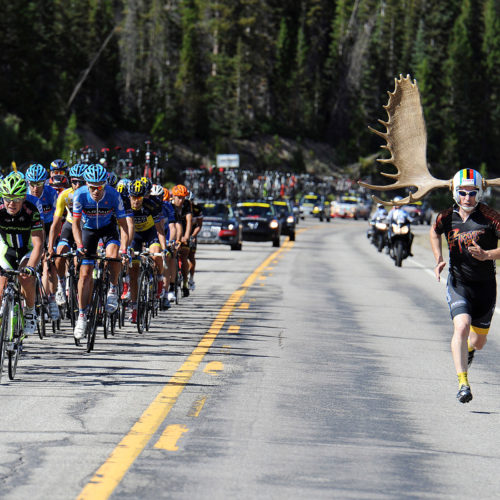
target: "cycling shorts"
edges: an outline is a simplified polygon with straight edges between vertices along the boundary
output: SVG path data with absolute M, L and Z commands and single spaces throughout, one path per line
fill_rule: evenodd
M 489 329 L 495 308 L 497 288 L 496 280 L 463 283 L 455 278 L 450 274 L 447 283 L 447 299 L 452 319 L 459 314 L 467 314 L 471 316 L 471 325 L 476 333 L 487 334 Z
M 82 228 L 82 240 L 83 246 L 86 250 L 87 255 L 95 255 L 100 240 L 102 240 L 103 248 L 106 249 L 111 243 L 120 246 L 120 239 L 118 229 L 115 224 L 113 224 L 97 229 Z M 94 259 L 85 258 L 81 260 L 83 265 L 94 265 L 95 261 Z
M 58 248 L 62 246 L 68 246 L 70 249 L 74 247 L 75 242 L 72 229 L 72 223 L 66 220 L 64 221 L 57 246 Z
M 3 269 L 10 270 L 17 270 L 24 259 L 28 260 L 31 254 L 32 249 L 28 247 L 22 247 L 18 249 L 8 246 L 4 242 L 0 240 L 0 265 Z
M 160 245 L 158 236 L 157 231 L 154 226 L 147 230 L 139 232 L 135 232 L 133 240 L 131 244 L 132 248 L 137 252 L 141 252 L 143 248 L 143 244 L 146 248 L 150 248 L 153 245 Z M 133 261 L 138 261 L 138 258 L 134 258 Z

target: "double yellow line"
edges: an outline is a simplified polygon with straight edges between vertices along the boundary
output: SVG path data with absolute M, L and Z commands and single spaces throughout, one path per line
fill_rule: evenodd
M 132 464 L 144 449 L 151 438 L 165 419 L 195 372 L 227 320 L 238 303 L 270 263 L 283 252 L 292 248 L 293 243 L 287 239 L 280 248 L 263 261 L 248 277 L 239 289 L 233 293 L 220 310 L 208 331 L 180 368 L 172 377 L 134 425 L 96 472 L 90 481 L 83 489 L 78 496 L 78 500 L 103 500 L 108 498 L 121 481 Z

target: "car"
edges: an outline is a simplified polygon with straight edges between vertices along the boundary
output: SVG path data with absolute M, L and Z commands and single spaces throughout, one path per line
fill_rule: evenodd
M 271 202 L 267 201 L 246 201 L 237 203 L 236 208 L 241 221 L 244 241 L 272 241 L 274 247 L 280 247 L 281 223 Z
M 223 244 L 230 245 L 231 250 L 241 250 L 243 238 L 242 233 L 242 226 L 239 218 L 229 203 L 218 201 L 208 201 L 201 203 L 203 216 L 203 225 L 197 237 L 197 241 L 202 244 Z
M 330 218 L 329 202 L 325 198 L 324 196 L 313 193 L 305 194 L 300 201 L 300 218 L 304 219 L 309 216 L 315 217 L 322 221 L 325 219 L 329 222 Z
M 277 216 L 280 220 L 281 224 L 281 234 L 289 237 L 290 241 L 295 241 L 295 227 L 296 223 L 292 205 L 289 201 L 279 200 L 274 200 L 272 203 L 276 211 Z
M 359 200 L 358 198 L 354 196 L 344 195 L 330 205 L 331 209 L 331 218 L 357 218 L 356 211 L 358 206 Z
M 354 215 L 354 219 L 362 219 L 367 220 L 370 216 L 372 208 L 372 204 L 371 201 L 363 198 L 359 198 L 356 207 Z

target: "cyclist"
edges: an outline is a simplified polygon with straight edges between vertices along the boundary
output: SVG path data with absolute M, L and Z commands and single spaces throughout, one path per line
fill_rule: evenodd
M 50 186 L 44 183 L 48 177 L 46 169 L 40 164 L 33 164 L 26 170 L 25 179 L 28 181 L 30 194 L 36 198 L 39 202 L 41 207 L 40 215 L 44 226 L 45 242 L 45 249 L 47 252 L 47 247 L 48 237 L 53 220 L 57 198 L 57 191 Z M 55 291 L 57 284 L 57 275 L 53 266 L 44 257 L 43 262 L 42 284 L 47 293 L 50 317 L 54 320 L 58 320 L 60 316 L 59 311 L 55 299 Z
M 164 187 L 163 204 L 162 202 L 163 215 L 165 222 L 165 231 L 166 239 L 170 244 L 170 251 L 167 255 L 166 262 L 166 269 L 164 269 L 164 276 L 163 280 L 164 284 L 164 288 L 162 300 L 162 306 L 166 308 L 170 307 L 170 302 L 175 302 L 175 276 L 176 268 L 174 259 L 177 249 L 176 241 L 177 233 L 176 215 L 172 204 L 170 201 L 170 193 L 168 189 Z
M 458 378 L 459 390 L 457 396 L 458 402 L 467 403 L 473 398 L 467 375 L 468 367 L 472 362 L 475 351 L 484 348 L 496 303 L 496 280 L 495 261 L 500 258 L 500 250 L 497 246 L 500 235 L 500 214 L 486 205 L 480 202 L 483 194 L 483 180 L 479 172 L 472 169 L 463 169 L 456 173 L 452 181 L 453 195 L 456 205 L 439 213 L 435 222 L 430 231 L 431 246 L 436 260 L 435 275 L 440 281 L 440 275 L 446 264 L 443 258 L 441 244 L 442 234 L 446 237 L 449 249 L 449 272 L 447 286 L 447 298 L 454 329 L 451 345 L 452 356 Z
M 59 193 L 71 186 L 69 186 L 69 182 L 67 176 L 67 172 L 68 168 L 67 163 L 61 159 L 57 159 L 50 163 L 50 178 L 46 182 L 51 186 L 55 188 Z
M 172 188 L 172 203 L 177 219 L 181 225 L 180 240 L 179 254 L 181 261 L 181 269 L 183 277 L 182 291 L 183 297 L 188 297 L 190 292 L 188 287 L 189 267 L 188 255 L 189 253 L 189 240 L 192 230 L 192 217 L 191 204 L 186 199 L 189 193 L 187 189 L 184 185 L 178 185 Z
M 24 312 L 25 325 L 24 332 L 28 336 L 34 333 L 36 329 L 35 296 L 35 269 L 38 265 L 42 257 L 44 240 L 43 224 L 37 206 L 26 199 L 27 193 L 27 182 L 20 173 L 13 173 L 5 178 L 0 185 L 0 194 L 3 200 L 0 206 L 0 266 L 4 269 L 19 269 L 25 273 L 19 276 L 19 281 L 26 304 Z M 7 278 L 0 277 L 0 288 L 3 290 Z
M 57 199 L 56 208 L 53 221 L 48 238 L 48 248 L 50 252 L 55 252 L 59 255 L 68 252 L 74 248 L 75 244 L 72 229 L 72 224 L 73 220 L 72 215 L 73 199 L 74 193 L 77 189 L 85 184 L 84 175 L 87 165 L 83 164 L 74 164 L 69 171 L 71 186 L 60 193 Z M 66 264 L 63 258 L 55 259 L 55 265 L 58 278 L 58 282 L 56 294 L 56 301 L 57 305 L 61 306 L 65 303 L 66 291 Z M 56 249 L 56 242 L 58 238 L 59 240 Z
M 197 236 L 201 230 L 203 223 L 203 219 L 202 206 L 194 201 L 194 197 L 191 191 L 191 195 L 190 200 L 192 208 L 192 213 L 193 229 L 189 243 L 189 252 L 188 256 L 189 264 L 189 279 L 188 283 L 191 291 L 194 291 L 195 287 L 194 276 L 196 269 Z
M 162 250 L 166 250 L 166 244 L 163 219 L 162 206 L 152 197 L 148 198 L 144 198 L 146 191 L 146 186 L 139 178 L 130 184 L 129 189 L 130 202 L 134 220 L 135 230 L 134 238 L 131 246 L 135 252 L 141 252 L 144 245 L 152 253 L 158 253 Z M 137 303 L 139 264 L 139 259 L 134 257 L 132 261 L 132 267 L 130 271 L 131 307 L 132 311 L 131 316 L 131 322 L 136 324 L 137 318 Z M 161 275 L 163 271 L 163 262 L 161 256 L 156 256 L 152 258 L 155 262 L 158 275 Z M 161 294 L 163 282 L 159 280 L 159 295 Z
M 88 165 L 83 177 L 87 184 L 76 191 L 73 198 L 73 234 L 78 252 L 82 258 L 78 288 L 79 316 L 75 326 L 74 335 L 76 339 L 80 339 L 84 336 L 87 323 L 86 311 L 91 297 L 93 286 L 93 277 L 94 257 L 100 239 L 102 239 L 106 257 L 117 258 L 119 249 L 122 255 L 127 253 L 128 234 L 125 211 L 121 197 L 115 189 L 106 184 L 107 174 L 106 169 L 100 164 Z M 121 264 L 117 262 L 109 262 L 111 284 L 107 295 L 106 311 L 112 314 L 118 307 L 117 287 L 118 275 Z M 117 225 L 121 231 L 119 235 Z

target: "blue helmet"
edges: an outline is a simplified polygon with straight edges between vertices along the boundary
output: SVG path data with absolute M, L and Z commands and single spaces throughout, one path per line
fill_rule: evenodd
M 87 164 L 79 164 L 77 163 L 71 167 L 69 171 L 69 175 L 70 179 L 84 179 L 84 174 L 87 168 Z
M 40 164 L 32 164 L 27 170 L 25 176 L 26 180 L 34 183 L 41 182 L 46 180 L 48 176 L 46 169 Z
M 106 182 L 108 174 L 106 170 L 102 165 L 98 164 L 91 164 L 86 168 L 84 175 L 84 180 L 89 183 L 102 183 Z
M 107 183 L 111 186 L 115 188 L 117 187 L 118 181 L 119 180 L 117 175 L 113 172 L 109 172 L 108 174 Z
M 24 179 L 25 178 L 25 174 L 23 172 L 17 171 L 12 170 L 6 177 L 6 178 L 12 176 L 20 176 Z
M 52 161 L 50 165 L 50 170 L 53 171 L 65 171 L 67 168 L 67 164 L 64 160 L 60 159 L 55 159 L 57 160 Z

